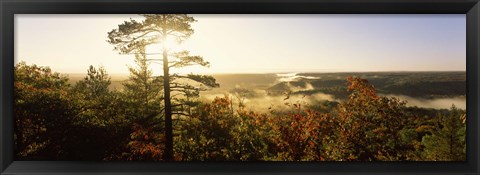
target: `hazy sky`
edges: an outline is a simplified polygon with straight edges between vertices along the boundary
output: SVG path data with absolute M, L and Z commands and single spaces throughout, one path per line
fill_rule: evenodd
M 466 71 L 466 19 L 464 14 L 449 14 L 447 15 L 191 15 L 199 21 L 191 25 L 195 32 L 191 38 L 178 47 L 189 51 L 194 55 L 201 55 L 212 64 L 210 68 L 190 67 L 172 71 L 184 73 L 196 72 L 205 73 L 249 73 L 282 72 L 395 71 Z M 143 19 L 137 15 L 15 15 L 15 61 L 23 60 L 30 64 L 48 66 L 56 71 L 64 73 L 85 73 L 89 65 L 103 65 L 110 74 L 128 74 L 127 65 L 134 65 L 134 55 L 119 55 L 107 41 L 107 33 L 129 18 Z M 156 73 L 161 71 L 161 64 L 151 64 Z M 146 52 L 160 52 L 152 48 Z M 154 55 L 150 58 L 160 58 Z

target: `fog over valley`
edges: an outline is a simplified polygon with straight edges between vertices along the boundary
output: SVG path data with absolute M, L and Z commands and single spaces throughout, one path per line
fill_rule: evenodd
M 299 103 L 309 105 L 314 105 L 328 101 L 333 102 L 340 102 L 348 97 L 347 84 L 346 78 L 349 76 L 358 76 L 366 79 L 376 87 L 380 96 L 394 97 L 407 102 L 407 106 L 415 106 L 424 108 L 447 109 L 454 105 L 458 108 L 462 109 L 466 109 L 466 97 L 465 88 L 466 76 L 465 72 L 360 72 L 320 73 L 278 73 L 256 74 L 215 74 L 213 75 L 221 87 L 201 92 L 201 100 L 210 101 L 217 97 L 222 97 L 226 96 L 232 99 L 234 103 L 241 103 L 250 109 L 257 110 L 282 109 L 287 104 Z M 126 81 L 128 75 L 112 74 L 111 79 L 112 83 L 110 89 L 122 90 L 122 82 Z M 81 74 L 69 74 L 70 82 L 72 84 L 86 76 Z

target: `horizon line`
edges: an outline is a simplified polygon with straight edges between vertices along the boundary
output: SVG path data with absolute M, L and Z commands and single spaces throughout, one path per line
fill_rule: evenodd
M 197 73 L 200 74 L 214 75 L 217 74 L 289 74 L 294 73 L 298 74 L 307 73 L 401 73 L 428 72 L 466 72 L 466 70 L 399 70 L 385 71 L 381 70 L 383 71 L 288 71 L 268 72 L 225 72 L 205 73 Z M 87 74 L 87 72 L 81 72 L 83 73 L 77 72 L 68 72 L 70 73 L 54 71 L 63 74 Z M 129 73 L 121 73 L 115 72 L 117 73 L 112 73 L 106 72 L 110 75 L 129 75 Z

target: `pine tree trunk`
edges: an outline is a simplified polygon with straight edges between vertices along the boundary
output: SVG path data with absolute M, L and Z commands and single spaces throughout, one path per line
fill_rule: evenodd
M 171 101 L 170 92 L 170 85 L 169 70 L 167 54 L 167 50 L 165 48 L 163 51 L 163 60 L 164 82 L 164 93 L 165 115 L 165 134 L 166 138 L 164 158 L 165 161 L 173 161 L 173 140 L 172 113 Z

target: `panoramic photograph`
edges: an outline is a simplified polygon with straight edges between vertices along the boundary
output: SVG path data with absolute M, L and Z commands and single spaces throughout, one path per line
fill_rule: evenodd
M 357 15 L 335 14 L 269 14 L 94 14 L 16 14 L 14 22 L 15 34 L 14 97 L 14 155 L 16 161 L 143 161 L 170 162 L 211 161 L 216 162 L 237 161 L 466 161 L 466 14 L 428 14 L 367 14 Z

